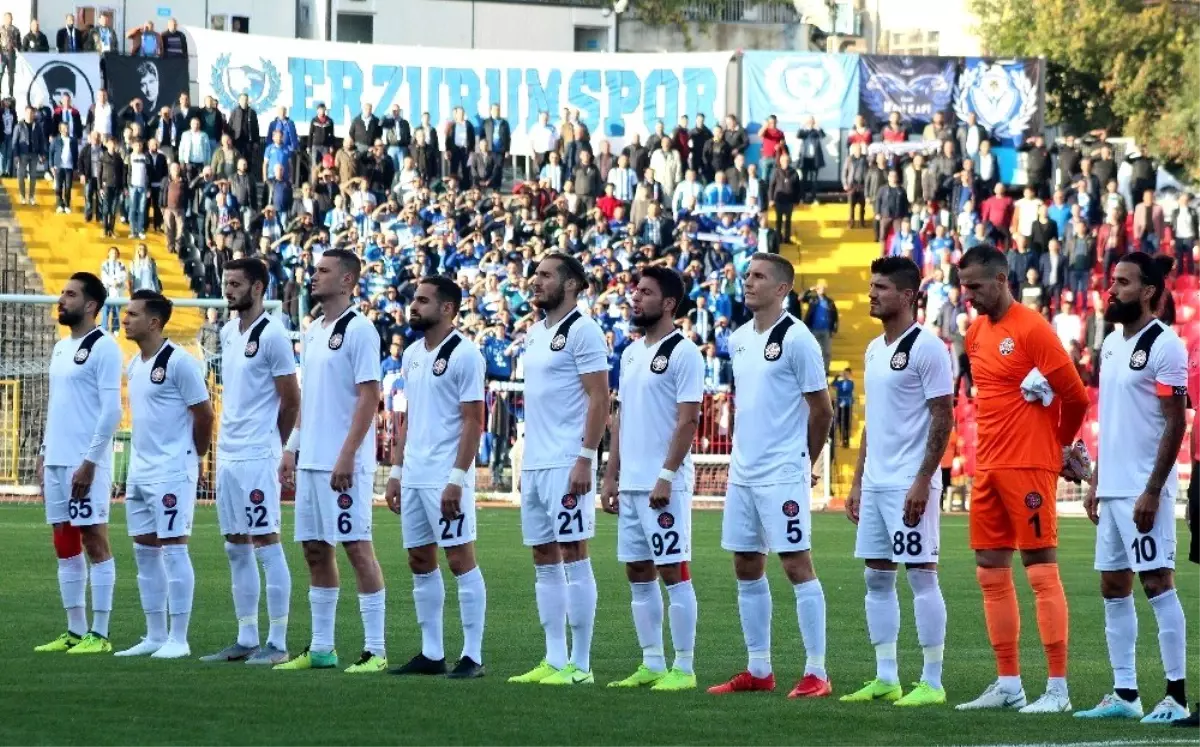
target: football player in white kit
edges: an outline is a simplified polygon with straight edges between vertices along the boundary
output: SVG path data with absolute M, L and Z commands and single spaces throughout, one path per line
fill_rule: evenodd
M 688 569 L 691 556 L 691 501 L 695 475 L 690 454 L 704 388 L 704 363 L 698 348 L 675 327 L 674 320 L 685 293 L 682 279 L 673 269 L 651 266 L 643 270 L 633 293 L 633 323 L 644 335 L 625 349 L 621 361 L 619 394 L 621 411 L 613 416 L 612 437 L 601 499 L 605 511 L 618 514 L 618 560 L 625 563 L 632 594 L 632 617 L 644 661 L 628 678 L 609 683 L 609 687 L 647 687 L 660 691 L 680 691 L 697 687 L 693 665 L 698 603 Z M 663 601 L 657 578 L 661 577 L 669 594 L 671 634 L 676 656 L 668 672 L 663 649 Z
M 595 682 L 590 665 L 590 650 L 596 610 L 597 590 L 588 551 L 588 541 L 595 532 L 595 494 L 593 486 L 597 450 L 609 417 L 607 345 L 599 325 L 577 307 L 577 297 L 589 284 L 580 260 L 564 253 L 550 252 L 539 262 L 532 284 L 534 305 L 545 315 L 527 332 L 524 351 L 526 432 L 521 477 L 521 513 L 523 542 L 532 549 L 536 575 L 535 592 L 539 616 L 546 638 L 546 657 L 538 666 L 508 682 L 556 685 L 589 684 Z M 572 649 L 567 659 L 566 627 L 568 620 L 572 631 Z
M 953 425 L 953 380 L 949 352 L 941 339 L 915 322 L 915 306 L 921 280 L 919 266 L 906 257 L 884 257 L 872 262 L 869 293 L 869 314 L 882 322 L 884 333 L 870 342 L 865 358 L 866 423 L 845 513 L 857 527 L 855 557 L 865 560 L 867 630 L 876 654 L 876 678 L 857 691 L 839 698 L 844 702 L 887 701 L 906 708 L 946 703 L 941 676 L 946 627 L 946 608 L 938 580 L 940 465 Z M 906 565 L 918 638 L 924 657 L 922 677 L 906 696 L 900 685 L 897 656 L 900 621 L 897 576 L 898 563 Z
M 269 281 L 266 264 L 258 258 L 240 258 L 225 263 L 223 276 L 224 294 L 230 309 L 238 315 L 223 325 L 220 334 L 223 380 L 223 401 L 217 447 L 217 504 L 219 523 L 231 569 L 231 586 L 238 631 L 237 640 L 224 650 L 201 658 L 209 662 L 240 661 L 256 665 L 275 665 L 288 660 L 286 637 L 292 580 L 280 540 L 281 523 L 278 469 L 283 447 L 299 415 L 300 393 L 291 341 L 282 325 L 263 310 L 263 296 Z M 270 626 L 267 645 L 260 648 L 258 617 L 260 590 L 259 563 L 265 575 Z
M 187 639 L 195 584 L 194 572 L 187 545 L 192 526 L 200 462 L 209 449 L 215 417 L 199 362 L 163 335 L 172 313 L 172 302 L 151 290 L 133 292 L 123 319 L 127 337 L 139 347 L 126 369 L 132 425 L 131 450 L 126 488 L 127 531 L 133 539 L 139 589 L 148 631 L 140 643 L 115 655 L 120 656 L 148 655 L 166 660 L 191 656 Z
M 61 598 L 67 613 L 67 630 L 56 639 L 35 649 L 39 652 L 106 653 L 112 650 L 108 637 L 116 572 L 107 531 L 112 480 L 112 438 L 121 418 L 120 392 L 122 357 L 117 343 L 96 325 L 96 319 L 108 296 L 102 282 L 92 273 L 74 273 L 63 288 L 58 305 L 58 320 L 71 334 L 55 343 L 49 367 L 49 400 L 44 438 L 36 466 L 58 561 L 58 579 Z M 87 560 L 91 563 L 93 622 L 89 629 L 86 616 Z
M 296 489 L 295 540 L 302 543 L 310 575 L 309 598 L 312 622 L 312 639 L 301 655 L 274 668 L 291 670 L 336 668 L 338 660 L 335 648 L 335 622 L 340 582 L 335 552 L 336 544 L 342 544 L 355 574 L 365 639 L 364 652 L 346 673 L 384 673 L 387 668 L 385 644 L 385 592 L 383 576 L 372 543 L 373 474 L 375 467 L 375 420 L 380 394 L 380 337 L 374 326 L 351 306 L 351 293 L 360 280 L 361 258 L 347 250 L 328 250 L 316 262 L 311 294 L 324 313 L 307 328 L 301 353 L 301 416 L 287 443 L 280 467 L 280 484 Z
M 443 643 L 443 612 L 445 589 L 437 557 L 438 547 L 443 548 L 451 571 L 457 580 L 459 605 L 464 637 L 463 653 L 448 676 L 459 680 L 483 676 L 482 652 L 487 590 L 475 557 L 476 519 L 474 488 L 474 462 L 479 446 L 485 416 L 484 405 L 485 362 L 477 345 L 454 327 L 463 296 L 458 284 L 446 277 L 434 276 L 421 279 L 410 307 L 409 321 L 413 329 L 424 333 L 423 339 L 410 345 L 401 357 L 409 408 L 398 429 L 386 495 L 389 507 L 401 516 L 403 540 L 413 578 L 413 596 L 422 637 L 422 651 L 392 674 L 438 675 L 447 673 Z
M 723 514 L 722 548 L 734 554 L 734 569 L 738 584 L 738 605 L 749 662 L 747 670 L 707 691 L 714 694 L 775 689 L 770 659 L 771 596 L 765 573 L 766 554 L 776 552 L 794 589 L 800 630 L 806 653 L 805 673 L 788 697 L 827 697 L 833 690 L 825 668 L 825 598 L 812 564 L 810 496 L 813 468 L 827 440 L 833 416 L 820 346 L 805 325 L 783 309 L 784 300 L 794 285 L 793 265 L 778 255 L 758 253 L 753 255 L 744 280 L 745 304 L 755 315 L 730 336 L 737 412 L 734 424 L 733 449 Z
M 1095 474 L 1085 505 L 1090 519 L 1097 525 L 1095 568 L 1100 572 L 1108 653 L 1114 673 L 1114 690 L 1092 709 L 1075 713 L 1078 718 L 1141 718 L 1143 724 L 1165 724 L 1188 717 L 1185 683 L 1186 659 L 1185 615 L 1173 580 L 1177 547 L 1174 508 L 1178 492 L 1177 461 L 1186 428 L 1187 351 L 1173 329 L 1153 316 L 1165 289 L 1163 271 L 1147 253 L 1135 252 L 1123 256 L 1114 269 L 1105 320 L 1122 326 L 1105 337 L 1101 351 L 1099 416 L 1100 442 Z M 1138 625 L 1133 596 L 1134 573 L 1138 575 L 1158 624 L 1158 639 L 1166 680 L 1166 696 L 1145 717 L 1138 692 L 1135 657 Z

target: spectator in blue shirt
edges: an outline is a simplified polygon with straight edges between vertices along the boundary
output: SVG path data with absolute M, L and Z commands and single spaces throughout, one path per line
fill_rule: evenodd
M 402 372 L 402 349 L 399 343 L 391 343 L 389 350 L 389 355 L 382 360 L 381 367 L 381 372 L 383 377 L 393 374 Z
M 263 156 L 263 177 L 264 181 L 277 172 L 276 166 L 282 166 L 284 177 L 290 181 L 291 171 L 291 156 L 295 149 L 287 145 L 285 129 L 280 128 L 273 131 L 271 144 L 266 147 Z M 289 203 L 288 208 L 292 207 Z
M 842 446 L 848 449 L 850 440 L 851 424 L 854 401 L 854 383 L 851 378 L 851 368 L 846 368 L 833 383 L 836 399 L 836 428 L 840 435 Z
M 826 284 L 824 280 L 818 280 L 817 284 L 806 292 L 801 301 L 808 306 L 804 321 L 820 345 L 827 374 L 831 358 L 831 346 L 832 336 L 837 333 L 838 317 L 837 309 L 833 300 L 826 295 Z

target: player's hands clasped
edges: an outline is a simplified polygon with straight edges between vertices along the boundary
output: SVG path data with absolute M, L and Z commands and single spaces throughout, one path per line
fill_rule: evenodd
M 354 453 L 348 455 L 343 453 L 339 455 L 331 473 L 330 484 L 331 489 L 337 492 L 342 492 L 350 489 L 353 485 L 354 461 Z
M 71 486 L 71 496 L 75 499 L 80 499 L 85 498 L 89 495 L 95 474 L 95 464 L 85 459 L 72 475 Z
M 1093 483 L 1089 485 L 1089 489 L 1083 504 L 1086 514 L 1089 519 L 1094 525 L 1098 525 L 1099 521 L 1098 502 L 1096 491 L 1096 485 Z
M 1082 443 L 1077 443 L 1073 447 L 1063 447 L 1063 465 L 1060 475 L 1064 478 L 1077 484 L 1091 479 L 1091 466 L 1089 458 L 1085 453 Z
M 860 519 L 861 495 L 861 486 L 852 486 L 849 494 L 846 500 L 844 509 L 848 519 L 854 524 L 857 525 Z
M 454 484 L 447 484 L 442 492 L 441 503 L 442 518 L 448 521 L 457 518 L 460 514 L 460 510 L 462 495 L 462 487 Z
M 929 498 L 930 488 L 930 481 L 919 477 L 907 492 L 904 508 L 904 521 L 906 526 L 916 526 L 923 517 Z
M 1133 518 L 1135 525 L 1139 532 L 1144 534 L 1153 529 L 1159 508 L 1160 495 L 1147 490 L 1142 492 L 1135 503 L 1133 511 Z
M 278 470 L 278 478 L 281 486 L 290 490 L 295 490 L 295 453 L 290 451 L 285 451 L 282 456 Z
M 385 490 L 385 500 L 389 509 L 394 513 L 400 515 L 401 499 L 401 481 L 396 478 L 389 478 Z
M 669 503 L 671 498 L 672 486 L 670 482 L 660 478 L 656 482 L 649 496 L 649 505 L 651 509 L 659 510 L 666 507 Z
M 617 481 L 611 477 L 605 477 L 602 484 L 601 497 L 601 505 L 604 512 L 611 514 L 619 514 L 619 497 L 617 487 Z
M 569 473 L 569 492 L 581 498 L 592 491 L 593 472 L 594 468 L 592 461 L 586 457 L 579 457 Z

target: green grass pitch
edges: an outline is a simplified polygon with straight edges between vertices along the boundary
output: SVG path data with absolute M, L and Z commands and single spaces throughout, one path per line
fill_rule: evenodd
M 703 692 L 668 694 L 608 691 L 602 684 L 629 674 L 641 659 L 629 615 L 629 589 L 615 556 L 616 520 L 602 514 L 592 553 L 601 596 L 592 659 L 597 686 L 571 689 L 508 685 L 505 678 L 535 665 L 544 651 L 536 615 L 529 552 L 520 545 L 519 516 L 513 509 L 482 510 L 479 519 L 479 559 L 489 587 L 484 680 L 464 682 L 379 676 L 353 677 L 337 672 L 272 672 L 242 666 L 34 654 L 31 649 L 62 632 L 64 621 L 57 590 L 54 556 L 40 506 L 0 506 L 0 603 L 4 660 L 0 670 L 0 744 L 733 744 L 910 745 L 1157 742 L 1200 743 L 1195 733 L 1123 723 L 1085 723 L 1066 715 L 1035 717 L 1011 713 L 958 714 L 949 707 L 903 711 L 887 705 L 847 705 L 835 700 L 874 675 L 873 654 L 864 629 L 862 565 L 852 557 L 854 529 L 840 514 L 814 516 L 815 560 L 828 603 L 828 665 L 836 697 L 821 701 L 790 701 L 785 698 L 803 663 L 792 592 L 776 561 L 768 566 L 774 597 L 773 660 L 780 688 L 774 693 L 716 697 Z M 951 704 L 976 697 L 994 676 L 963 516 L 943 518 L 941 566 L 949 619 L 944 679 Z M 1093 528 L 1084 519 L 1062 520 L 1060 562 L 1071 609 L 1071 695 L 1076 708 L 1092 706 L 1111 687 L 1097 574 L 1092 570 Z M 745 667 L 730 559 L 719 547 L 720 513 L 696 513 L 693 570 L 700 606 L 696 665 L 702 688 L 724 679 Z M 199 507 L 192 546 L 197 582 L 190 643 L 195 656 L 216 651 L 235 635 L 227 565 L 212 506 Z M 388 646 L 392 664 L 400 664 L 420 648 L 397 518 L 377 508 L 374 538 L 388 584 Z M 116 647 L 130 646 L 144 630 L 129 543 L 120 521 L 112 526 L 119 576 L 111 634 Z M 1147 711 L 1163 695 L 1155 619 L 1138 591 L 1140 679 Z M 1018 571 L 1023 620 L 1022 657 L 1027 693 L 1040 696 L 1046 676 L 1028 585 Z M 352 578 L 342 556 L 343 587 L 336 634 L 343 667 L 355 660 L 363 642 Z M 309 639 L 307 580 L 298 546 L 286 544 L 294 579 L 289 648 L 298 653 Z M 1188 615 L 1190 696 L 1200 691 L 1197 669 L 1197 567 L 1181 561 L 1178 583 Z M 920 663 L 907 584 L 901 579 L 901 673 L 905 683 L 919 678 Z M 447 579 L 446 652 L 456 658 L 461 643 L 454 580 Z M 1188 530 L 1180 523 L 1181 547 Z

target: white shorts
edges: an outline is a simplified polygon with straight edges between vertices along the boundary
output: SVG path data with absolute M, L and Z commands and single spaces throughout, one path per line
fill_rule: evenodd
M 71 498 L 71 480 L 77 466 L 45 466 L 44 471 L 44 500 L 47 523 L 52 525 L 69 523 L 74 526 L 90 526 L 108 523 L 111 499 L 112 481 L 111 470 L 97 466 L 94 472 L 94 478 L 88 496 L 78 499 Z
M 153 534 L 160 539 L 166 539 L 190 536 L 196 500 L 196 480 L 189 477 L 162 482 L 135 484 L 131 483 L 126 486 L 126 505 L 128 533 L 131 537 Z
M 474 487 L 463 486 L 459 517 L 447 521 L 442 517 L 441 498 L 444 488 L 401 488 L 401 525 L 403 545 L 407 549 L 437 544 L 441 548 L 453 547 L 476 541 L 476 513 Z
M 1113 571 L 1130 570 L 1138 572 L 1162 569 L 1174 569 L 1177 543 L 1176 538 L 1175 500 L 1173 496 L 1163 493 L 1153 527 L 1145 534 L 1139 532 L 1133 520 L 1133 511 L 1136 501 L 1133 497 L 1101 499 L 1099 506 L 1100 519 L 1097 529 L 1094 566 L 1097 571 Z
M 570 466 L 535 470 L 524 470 L 521 474 L 521 516 L 523 540 L 524 545 L 531 546 L 587 540 L 593 537 L 595 532 L 595 477 L 593 477 L 593 490 L 583 497 L 568 493 Z
M 723 512 L 722 535 L 722 548 L 729 552 L 780 553 L 807 551 L 811 549 L 811 522 L 810 489 L 805 475 L 800 484 L 790 483 L 765 486 L 728 485 Z
M 330 488 L 331 471 L 298 469 L 296 475 L 295 510 L 295 542 L 317 541 L 332 545 L 356 541 L 370 541 L 372 537 L 373 481 L 370 471 L 361 471 L 354 475 L 352 487 L 347 491 L 339 493 Z
M 278 480 L 278 459 L 271 458 L 249 461 L 226 461 L 218 460 L 216 478 L 218 519 L 222 535 L 240 535 L 261 536 L 280 532 L 281 526 L 280 491 Z
M 692 491 L 686 490 L 673 490 L 668 505 L 662 509 L 652 509 L 649 504 L 649 491 L 620 491 L 619 496 L 619 508 L 617 557 L 619 561 L 627 563 L 653 560 L 655 565 L 671 565 L 691 560 L 691 507 Z
M 907 490 L 903 489 L 862 491 L 860 518 L 857 528 L 854 557 L 871 560 L 889 560 L 896 563 L 936 563 L 938 559 L 940 535 L 940 488 L 931 489 L 925 512 L 916 525 L 910 527 L 904 523 L 904 508 Z

